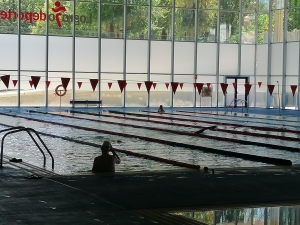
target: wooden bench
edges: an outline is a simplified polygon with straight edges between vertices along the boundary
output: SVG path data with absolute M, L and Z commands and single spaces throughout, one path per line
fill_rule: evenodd
M 72 108 L 73 107 L 78 104 L 82 104 L 80 105 L 84 104 L 87 108 L 88 106 L 89 105 L 94 104 L 98 104 L 100 108 L 101 106 L 102 108 L 102 100 L 70 100 L 70 104 L 72 104 Z

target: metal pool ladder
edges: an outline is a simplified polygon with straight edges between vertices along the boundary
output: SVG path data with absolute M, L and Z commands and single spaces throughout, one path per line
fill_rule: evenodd
M 2 137 L 1 146 L 1 153 L 0 164 L 0 168 L 4 167 L 3 166 L 3 151 L 4 141 L 5 137 L 9 135 L 10 134 L 19 132 L 24 131 L 26 131 L 29 135 L 40 151 L 43 155 L 44 161 L 44 168 L 46 164 L 46 157 L 44 152 L 39 145 L 32 135 L 31 132 L 32 132 L 37 136 L 39 140 L 42 144 L 50 156 L 52 160 L 52 169 L 54 169 L 54 159 L 51 152 L 49 150 L 39 135 L 38 132 L 31 128 L 26 128 L 22 126 L 15 126 L 17 127 L 13 127 L 5 129 L 0 131 L 0 133 L 4 132 L 8 132 Z
M 243 104 L 244 102 L 246 106 L 247 102 L 248 101 L 241 99 L 233 99 L 229 105 L 227 106 L 225 114 L 229 113 L 228 112 L 229 107 L 231 107 L 231 115 L 234 107 L 235 106 L 231 106 L 231 105 L 234 101 L 236 105 L 239 101 L 240 102 L 242 103 L 242 114 L 243 112 L 244 104 Z M 247 111 L 248 114 L 248 107 L 246 107 Z

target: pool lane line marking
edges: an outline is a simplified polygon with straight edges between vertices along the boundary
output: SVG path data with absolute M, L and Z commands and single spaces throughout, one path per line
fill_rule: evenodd
M 172 122 L 168 122 L 156 120 L 148 120 L 137 118 L 124 117 L 112 115 L 99 114 L 95 113 L 78 111 L 71 110 L 70 113 L 84 114 L 88 115 L 97 116 L 108 117 L 120 119 L 138 121 L 152 123 L 158 123 L 168 125 L 178 126 L 191 128 L 195 128 L 200 129 L 206 127 L 192 125 L 182 124 Z M 300 138 L 293 137 L 279 136 L 270 134 L 254 133 L 242 131 L 230 130 L 219 128 L 218 127 L 218 132 L 230 133 L 235 134 L 248 136 L 261 137 L 271 138 L 276 139 L 293 141 L 298 142 L 300 142 Z M 44 112 L 38 112 L 41 113 L 46 113 Z
M 166 159 L 159 157 L 154 156 L 140 153 L 133 152 L 131 151 L 114 148 L 115 151 L 123 153 L 127 155 L 129 155 L 134 156 L 139 158 L 143 158 L 164 163 L 169 164 L 176 166 L 199 170 L 201 166 L 197 165 L 191 164 L 177 161 L 175 160 Z M 42 132 L 38 132 L 38 133 L 43 135 L 61 139 L 77 143 L 87 145 L 94 147 L 100 148 L 102 146 L 101 145 L 75 139 L 67 137 L 62 137 L 55 135 Z M 5 124 L 0 123 L 0 125 L 5 126 L 10 126 Z
M 300 129 L 300 126 L 286 125 L 269 122 L 267 121 L 271 119 L 268 119 L 252 117 L 245 117 L 227 116 L 232 118 L 223 118 L 223 115 L 222 118 L 218 117 L 217 120 L 233 121 L 232 120 L 239 122 L 248 122 L 257 123 L 261 123 L 261 121 L 254 121 L 255 120 L 264 120 L 265 123 L 263 124 L 269 125 L 284 126 L 292 128 L 296 128 Z M 184 111 L 180 110 L 177 110 L 175 111 L 180 113 L 179 114 L 175 113 L 172 114 L 174 115 L 185 116 L 189 117 L 193 116 L 196 118 L 203 118 L 216 119 L 210 116 L 203 116 L 198 114 L 202 114 L 198 112 Z M 293 123 L 298 122 L 300 122 L 300 121 L 293 121 L 281 120 L 277 120 L 277 121 Z M 150 112 L 152 113 L 154 111 L 148 111 L 144 110 L 141 112 Z M 236 118 L 243 119 L 249 119 L 247 120 L 239 120 Z M 189 113 L 187 114 L 184 113 Z M 212 115 L 214 115 L 213 113 Z M 272 120 L 274 120 L 273 118 Z M 251 121 L 252 119 L 253 121 Z
M 147 137 L 140 136 L 136 135 L 127 134 L 104 130 L 92 128 L 83 127 L 55 122 L 46 121 L 44 120 L 31 118 L 17 115 L 6 114 L 4 113 L 0 113 L 0 115 L 4 115 L 13 117 L 22 118 L 28 120 L 40 122 L 53 124 L 61 126 L 69 127 L 81 130 L 91 131 L 99 133 L 103 133 L 120 136 L 133 138 L 137 138 L 151 142 L 164 144 L 172 146 L 183 147 L 196 150 L 200 150 L 200 151 L 223 155 L 231 157 L 242 158 L 251 161 L 260 162 L 277 165 L 286 165 L 291 166 L 292 162 L 289 160 L 282 159 L 262 156 L 252 155 L 244 153 L 234 152 L 205 147 L 201 146 L 197 146 L 188 144 L 175 142 Z
M 300 152 L 300 149 L 286 146 L 283 146 L 265 143 L 256 142 L 243 140 L 236 139 L 223 137 L 200 134 L 190 133 L 173 130 L 158 128 L 142 126 L 138 125 L 128 124 L 124 124 L 116 122 L 108 121 L 103 121 L 87 118 L 78 117 L 72 116 L 53 113 L 34 111 L 43 114 L 58 116 L 74 119 L 85 120 L 100 123 L 104 123 L 116 125 L 129 127 L 138 128 L 149 130 L 159 131 L 171 133 L 179 135 L 183 135 L 195 137 L 205 138 L 220 141 L 231 142 L 246 145 L 252 145 L 274 149 L 290 151 L 291 152 Z
M 176 118 L 171 117 L 157 116 L 152 115 L 148 115 L 148 117 L 164 119 L 169 120 L 175 120 L 191 122 L 202 123 L 212 124 L 221 125 L 231 126 L 236 127 L 240 127 L 251 128 L 257 130 L 267 131 L 280 132 L 286 132 L 300 134 L 300 131 L 284 129 L 271 128 L 254 126 L 249 126 L 233 124 L 227 123 L 215 122 L 199 120 L 195 120 L 180 118 L 174 117 Z M 118 114 L 134 115 L 139 116 L 143 114 L 134 113 L 122 112 L 117 111 L 109 110 L 109 112 L 117 114 Z M 152 112 L 157 114 L 159 114 L 156 112 Z

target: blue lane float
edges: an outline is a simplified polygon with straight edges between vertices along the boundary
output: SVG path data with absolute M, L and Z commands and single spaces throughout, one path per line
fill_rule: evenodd
M 52 122 L 38 119 L 30 118 L 22 116 L 16 115 L 12 115 L 1 113 L 0 114 L 4 115 L 13 116 L 33 121 L 41 122 L 46 123 L 78 129 L 96 132 L 100 133 L 104 133 L 114 135 L 132 138 L 136 138 L 147 141 L 151 142 L 164 144 L 167 145 L 187 148 L 215 154 L 224 155 L 224 156 L 240 158 L 251 161 L 259 162 L 277 165 L 282 166 L 289 166 L 293 163 L 289 160 L 275 158 L 262 156 L 252 155 L 243 153 L 233 152 L 222 150 L 210 148 L 202 146 L 198 146 L 170 141 L 141 136 L 121 133 L 110 131 L 92 128 L 76 126 L 76 125 L 65 124 L 56 122 Z

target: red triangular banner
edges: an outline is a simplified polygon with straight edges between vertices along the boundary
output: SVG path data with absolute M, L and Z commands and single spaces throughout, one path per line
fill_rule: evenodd
M 168 89 L 169 85 L 169 83 L 165 83 L 166 88 Z
M 157 83 L 154 83 L 152 84 L 154 89 L 156 88 Z
M 61 78 L 62 84 L 65 90 L 66 88 L 67 90 L 68 83 L 69 85 L 70 78 Z
M 137 85 L 140 91 L 141 84 L 143 83 L 137 83 Z
M 126 80 L 118 80 L 119 87 L 121 92 L 121 94 L 126 86 Z
M 93 91 L 95 91 L 95 89 L 98 83 L 98 79 L 90 79 L 90 81 Z
M 145 84 L 148 94 L 150 90 L 153 83 L 152 81 L 145 81 Z
M 196 86 L 199 94 L 199 96 L 201 92 L 204 84 L 202 83 L 195 83 Z
M 6 76 L 1 76 L 1 79 L 7 88 L 9 87 L 9 85 L 10 75 L 4 75 Z
M 212 83 L 207 83 L 207 87 L 210 88 L 211 84 Z
M 194 88 L 196 89 L 196 83 L 193 83 Z
M 36 89 L 37 86 L 39 82 L 41 77 L 39 76 L 31 76 L 31 79 L 35 89 Z
M 51 81 L 46 81 L 46 87 L 49 88 L 50 82 Z
M 18 81 L 19 80 L 12 80 L 14 87 L 15 87 Z
M 81 88 L 82 84 L 82 82 L 77 82 L 79 89 Z
M 185 83 L 179 83 L 179 85 L 182 91 L 183 85 Z
M 31 80 L 29 81 L 30 87 L 32 87 L 33 83 Z
M 263 82 L 258 82 L 259 89 L 261 87 L 262 83 Z
M 251 84 L 247 83 L 243 86 L 245 86 L 245 93 L 247 97 L 249 93 L 252 86 Z
M 233 82 L 235 83 L 232 83 L 234 88 L 236 89 L 237 83 Z
M 297 85 L 290 85 L 293 95 L 293 97 L 297 88 Z
M 228 84 L 222 83 L 220 83 L 224 96 L 226 93 L 226 89 L 227 91 Z
M 272 96 L 272 95 L 275 85 L 268 85 L 268 89 L 271 96 Z
M 111 89 L 112 83 L 110 81 L 108 84 L 109 89 Z
M 173 93 L 175 94 L 178 86 L 180 84 L 177 82 L 171 82 L 171 85 Z

